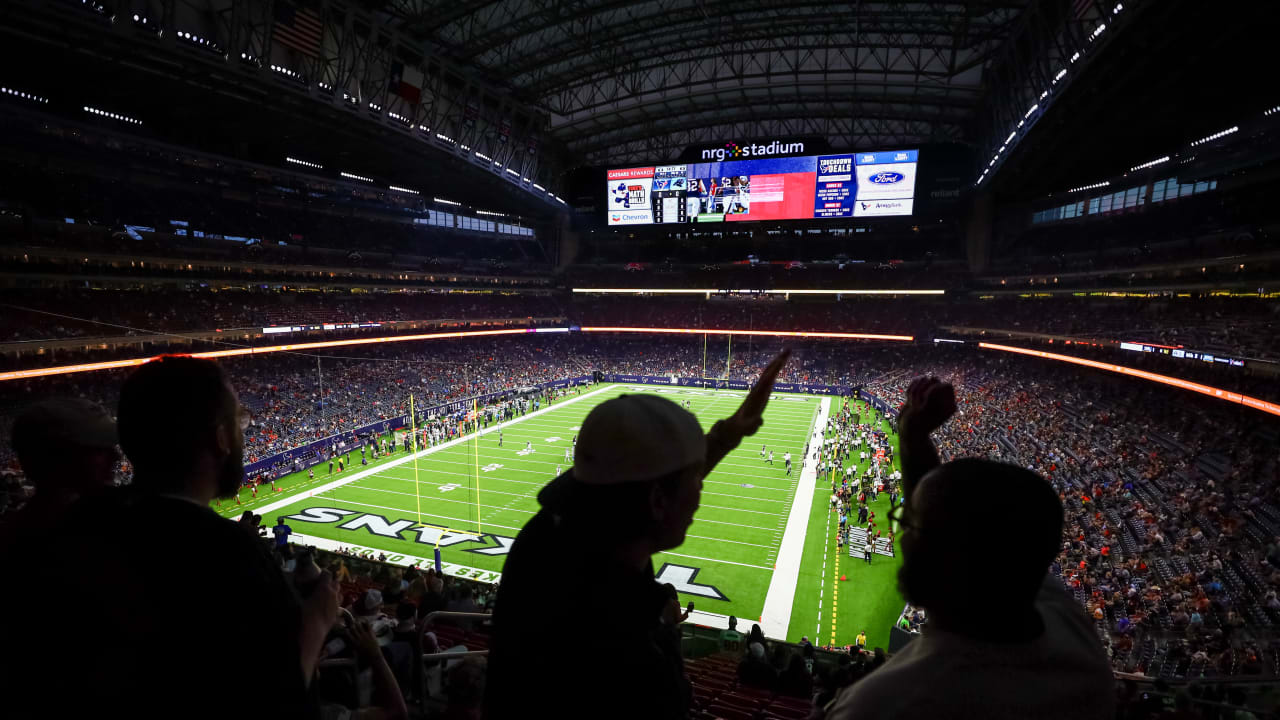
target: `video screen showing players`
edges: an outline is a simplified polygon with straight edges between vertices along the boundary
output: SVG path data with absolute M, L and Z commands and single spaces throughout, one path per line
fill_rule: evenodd
M 772 220 L 911 215 L 919 151 L 905 150 L 775 158 L 759 158 L 613 170 L 608 170 L 609 225 L 732 222 Z

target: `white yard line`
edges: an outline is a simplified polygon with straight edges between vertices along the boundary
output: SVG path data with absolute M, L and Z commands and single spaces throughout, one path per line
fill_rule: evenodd
M 472 433 L 420 451 L 414 455 L 409 455 L 328 483 L 305 493 L 297 493 L 257 509 L 255 513 L 264 515 L 293 504 L 303 499 L 304 494 L 309 497 L 324 493 L 360 479 L 374 475 L 383 470 L 410 462 L 416 457 L 424 457 L 453 446 L 467 442 L 478 433 Z M 497 431 L 547 412 L 558 409 L 610 390 L 617 386 L 606 385 L 598 389 L 557 403 L 501 424 L 492 425 L 477 434 L 483 435 Z
M 767 638 L 786 639 L 795 599 L 806 534 L 812 509 L 816 480 L 816 463 L 813 459 L 821 444 L 815 447 L 811 443 L 809 456 L 803 458 L 803 464 L 797 488 L 780 547 L 776 564 L 765 599 L 761 623 L 761 628 Z M 830 405 L 830 398 L 823 398 L 818 407 L 812 428 L 825 428 Z

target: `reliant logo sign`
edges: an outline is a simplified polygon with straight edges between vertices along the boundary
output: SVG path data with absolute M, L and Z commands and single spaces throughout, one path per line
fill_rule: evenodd
M 703 149 L 700 157 L 704 160 L 715 160 L 719 161 L 795 154 L 802 154 L 805 150 L 805 144 L 801 142 L 790 142 L 775 140 L 766 144 L 750 143 L 741 145 L 732 141 L 725 143 L 723 148 Z

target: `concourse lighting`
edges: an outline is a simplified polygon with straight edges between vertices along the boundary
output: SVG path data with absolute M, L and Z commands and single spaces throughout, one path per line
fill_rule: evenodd
M 849 289 L 773 289 L 767 290 L 692 288 L 573 288 L 571 292 L 589 294 L 716 294 L 725 293 L 751 295 L 765 294 L 782 295 L 792 294 L 803 295 L 944 295 L 946 290 Z
M 1273 415 L 1280 416 L 1280 404 L 1270 402 L 1231 391 L 1201 384 L 1178 378 L 1145 371 L 1125 366 L 1025 348 L 980 342 L 978 347 L 1074 364 L 1135 377 L 1182 389 L 1189 390 L 1225 401 L 1254 408 Z
M 375 182 L 370 178 L 350 173 L 341 170 L 340 175 L 341 176 L 348 179 L 358 180 L 370 183 Z
M 393 185 L 389 185 L 389 188 L 394 191 L 416 195 L 420 194 L 418 191 L 407 188 L 397 186 Z
M 458 202 L 437 197 L 433 197 L 433 202 L 439 203 L 456 206 L 461 206 L 463 203 Z
M 330 348 L 382 343 L 392 343 L 425 340 L 523 334 L 529 333 L 529 328 L 439 333 L 328 341 L 245 348 L 240 348 L 185 354 L 190 357 L 212 359 L 217 358 Z M 40 377 L 139 366 L 156 358 L 154 357 L 140 357 L 131 359 L 4 372 L 0 373 L 0 382 Z
M 621 332 L 663 334 L 714 334 L 743 335 L 757 337 L 811 337 L 820 338 L 885 340 L 910 342 L 914 340 L 914 336 L 853 333 L 785 331 L 748 330 L 733 330 L 698 328 L 662 328 L 640 327 L 584 327 L 579 328 L 583 332 Z

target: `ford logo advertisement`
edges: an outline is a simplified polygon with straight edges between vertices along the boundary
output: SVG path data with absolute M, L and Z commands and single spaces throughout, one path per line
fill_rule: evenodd
M 880 172 L 870 176 L 869 181 L 875 184 L 894 184 L 904 181 L 905 177 L 902 173 L 885 171 L 887 172 Z

